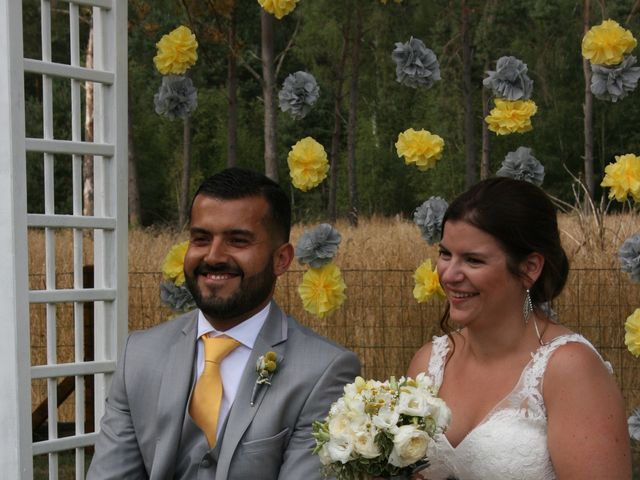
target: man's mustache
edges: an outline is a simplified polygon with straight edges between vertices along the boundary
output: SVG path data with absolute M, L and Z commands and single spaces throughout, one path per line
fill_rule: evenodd
M 196 268 L 194 272 L 197 275 L 202 275 L 220 273 L 229 273 L 244 276 L 244 272 L 239 267 L 231 265 L 227 263 L 219 263 L 212 265 L 210 265 L 202 261 Z

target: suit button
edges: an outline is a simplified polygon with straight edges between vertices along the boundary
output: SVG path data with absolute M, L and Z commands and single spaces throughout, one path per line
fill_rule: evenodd
M 202 462 L 201 461 L 201 466 L 204 468 L 209 468 L 211 465 L 211 460 L 210 462 L 209 458 L 204 458 Z

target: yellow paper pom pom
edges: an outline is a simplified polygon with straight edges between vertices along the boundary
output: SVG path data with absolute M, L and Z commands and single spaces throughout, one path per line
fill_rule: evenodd
M 436 269 L 432 267 L 432 263 L 430 259 L 420 265 L 416 270 L 414 274 L 415 285 L 413 291 L 414 298 L 420 303 L 425 302 L 435 295 L 442 297 L 445 297 L 445 293 L 440 283 L 438 274 Z
M 520 100 L 512 101 L 496 98 L 495 101 L 495 106 L 490 113 L 485 119 L 489 129 L 499 135 L 504 135 L 512 133 L 523 133 L 532 130 L 531 118 L 537 111 L 537 106 L 533 100 Z
M 163 261 L 162 272 L 164 278 L 172 281 L 175 285 L 180 286 L 185 282 L 184 269 L 184 260 L 189 244 L 189 240 L 173 245 Z
M 187 26 L 179 26 L 168 34 L 164 35 L 156 45 L 157 49 L 157 54 L 154 58 L 154 63 L 158 71 L 164 75 L 172 74 L 181 75 L 185 73 L 187 69 L 194 65 L 198 59 L 197 52 L 198 44 L 195 36 Z
M 415 163 L 418 169 L 422 171 L 435 167 L 437 161 L 441 158 L 445 142 L 441 137 L 426 130 L 422 129 L 418 131 L 411 128 L 399 134 L 398 139 L 395 145 L 399 157 L 404 157 L 405 164 Z
M 604 21 L 599 25 L 592 27 L 584 36 L 582 42 L 582 56 L 594 64 L 609 65 L 619 64 L 622 61 L 625 54 L 630 52 L 636 47 L 637 42 L 630 31 L 623 28 L 616 22 L 610 19 Z
M 625 326 L 625 344 L 630 352 L 636 357 L 640 356 L 640 308 L 638 308 L 626 319 Z
M 344 301 L 346 297 L 344 293 L 346 286 L 343 280 L 340 269 L 333 263 L 329 263 L 317 268 L 310 268 L 304 274 L 302 282 L 298 288 L 299 294 L 303 302 L 304 309 L 309 312 L 319 317 L 323 317 L 339 307 Z
M 258 2 L 264 10 L 274 15 L 277 19 L 281 19 L 295 9 L 297 4 L 299 0 L 258 0 Z
M 640 158 L 633 154 L 627 154 L 619 156 L 615 156 L 616 162 L 605 166 L 605 176 L 600 185 L 604 187 L 610 187 L 609 198 L 611 199 L 615 198 L 618 202 L 624 202 L 628 196 L 632 196 L 636 202 L 640 201 Z
M 306 191 L 319 185 L 326 177 L 329 167 L 328 159 L 324 147 L 311 137 L 305 137 L 294 145 L 291 149 L 288 155 L 288 164 L 293 185 L 302 191 Z

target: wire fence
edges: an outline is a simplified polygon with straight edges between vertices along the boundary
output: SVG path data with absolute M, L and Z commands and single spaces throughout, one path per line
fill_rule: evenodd
M 361 358 L 364 377 L 381 379 L 393 375 L 403 375 L 415 351 L 433 336 L 440 333 L 439 322 L 446 304 L 441 299 L 419 304 L 413 298 L 413 270 L 342 270 L 347 288 L 347 299 L 341 308 L 324 318 L 317 318 L 304 311 L 296 289 L 303 276 L 304 270 L 291 270 L 279 279 L 275 297 L 282 309 L 319 333 L 352 350 Z M 640 304 L 640 285 L 630 282 L 627 276 L 616 269 L 572 269 L 564 293 L 552 304 L 562 324 L 582 334 L 612 363 L 617 381 L 623 393 L 628 413 L 640 403 L 640 360 L 634 358 L 627 350 L 624 343 L 624 321 Z M 129 330 L 145 329 L 170 319 L 174 314 L 159 301 L 159 287 L 162 277 L 161 272 L 129 272 Z M 58 363 L 73 361 L 73 304 L 62 304 L 57 309 L 57 320 Z M 32 365 L 44 364 L 46 357 L 46 337 L 43 305 L 33 305 L 31 315 Z M 34 380 L 32 398 L 34 411 L 46 396 L 46 384 Z M 73 418 L 73 394 L 60 407 L 60 419 Z M 43 288 L 44 280 L 35 275 L 31 279 L 31 288 Z M 60 274 L 56 284 L 63 289 L 67 278 L 72 274 Z

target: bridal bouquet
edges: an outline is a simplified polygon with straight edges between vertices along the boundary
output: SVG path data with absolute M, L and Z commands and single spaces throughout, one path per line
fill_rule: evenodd
M 356 377 L 355 382 L 345 386 L 344 395 L 333 404 L 325 421 L 314 421 L 313 434 L 316 441 L 314 452 L 319 455 L 325 476 L 334 476 L 339 480 L 354 480 L 378 477 L 409 476 L 414 471 L 427 466 L 426 452 L 429 444 L 434 436 L 445 431 L 450 421 L 451 413 L 444 401 L 437 397 L 437 389 L 430 378 L 422 372 L 415 379 L 401 377 L 398 381 L 393 377 L 383 382 Z

